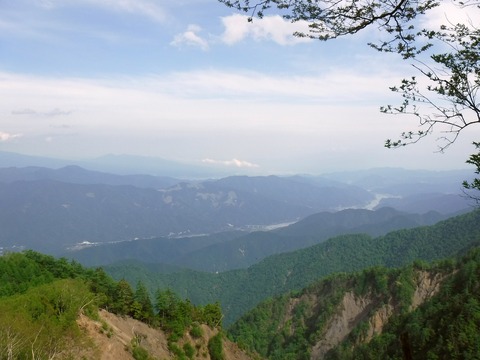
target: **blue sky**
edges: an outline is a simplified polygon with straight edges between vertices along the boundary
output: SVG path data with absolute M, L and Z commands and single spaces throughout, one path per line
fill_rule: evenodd
M 480 136 L 477 128 L 467 132 L 444 154 L 436 154 L 436 133 L 420 144 L 398 150 L 383 149 L 383 141 L 418 126 L 415 119 L 380 114 L 379 107 L 400 100 L 387 89 L 415 71 L 394 55 L 379 54 L 367 47 L 367 43 L 382 37 L 374 28 L 352 37 L 325 42 L 294 38 L 291 34 L 306 25 L 289 23 L 272 13 L 249 24 L 245 15 L 237 13 L 214 0 L 14 0 L 0 0 L 0 150 L 36 155 L 81 159 L 110 154 L 128 154 L 153 156 L 195 164 L 214 164 L 231 168 L 233 173 L 313 173 L 387 166 L 444 170 L 468 167 L 464 163 L 473 149 L 471 142 Z M 422 21 L 442 18 L 441 9 Z

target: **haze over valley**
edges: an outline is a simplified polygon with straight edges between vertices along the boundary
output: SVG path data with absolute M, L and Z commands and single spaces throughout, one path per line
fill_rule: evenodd
M 102 249 L 124 246 L 122 242 L 154 243 L 155 239 L 167 242 L 180 237 L 176 243 L 187 241 L 181 238 L 196 237 L 188 242 L 205 242 L 205 246 L 214 246 L 209 235 L 233 231 L 242 238 L 253 232 L 279 227 L 283 228 L 269 231 L 270 236 L 283 236 L 281 232 L 292 235 L 302 223 L 317 223 L 317 229 L 310 230 L 309 237 L 318 236 L 318 231 L 336 220 L 319 220 L 347 213 L 346 209 L 356 209 L 359 215 L 387 207 L 397 211 L 395 215 L 406 219 L 397 221 L 397 228 L 432 224 L 436 221 L 471 209 L 472 201 L 461 192 L 461 182 L 471 176 L 467 171 L 432 172 L 395 169 L 374 169 L 367 171 L 347 173 L 333 173 L 316 176 L 306 175 L 284 176 L 232 176 L 214 179 L 194 180 L 173 178 L 166 168 L 163 176 L 143 175 L 139 174 L 121 175 L 90 170 L 74 165 L 54 169 L 37 166 L 47 160 L 32 157 L 28 167 L 1 167 L 0 172 L 2 226 L 1 243 L 4 249 L 33 249 L 57 255 L 78 251 L 86 247 L 102 245 Z M 277 240 L 272 243 L 272 253 L 309 245 L 318 240 L 297 241 L 295 247 L 290 240 Z M 362 225 L 370 220 L 364 219 L 341 230 L 335 225 L 336 231 L 324 229 L 323 238 L 347 232 L 362 232 Z M 386 230 L 394 230 L 395 226 L 384 225 Z M 394 223 L 393 219 L 381 219 Z

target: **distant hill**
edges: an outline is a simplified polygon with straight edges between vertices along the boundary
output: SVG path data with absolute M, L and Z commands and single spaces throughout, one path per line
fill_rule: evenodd
M 307 215 L 311 210 L 307 208 L 244 193 L 215 188 L 210 183 L 207 188 L 201 185 L 181 184 L 174 188 L 164 191 L 137 188 L 133 186 L 123 186 L 74 184 L 48 180 L 22 181 L 10 183 L 0 183 L 0 225 L 2 229 L 0 236 L 0 244 L 5 247 L 12 246 L 22 246 L 50 253 L 61 253 L 66 247 L 85 242 L 93 243 L 131 240 L 137 238 L 150 238 L 172 234 L 190 235 L 216 232 L 254 224 L 268 224 L 286 221 Z
M 204 164 L 192 164 L 169 160 L 158 157 L 127 155 L 129 154 L 110 154 L 94 158 L 76 159 L 66 159 L 28 155 L 4 151 L 0 151 L 0 167 L 34 167 L 59 168 L 74 165 L 95 171 L 105 172 L 123 175 L 140 174 L 145 174 L 153 176 L 160 176 L 187 179 L 198 179 L 217 178 L 231 174 L 231 172 Z
M 358 206 L 360 204 L 366 205 L 373 198 L 372 194 L 363 188 L 336 181 L 313 181 L 307 177 L 294 176 L 290 177 L 269 176 L 257 177 L 235 176 L 216 180 L 215 184 L 221 187 L 239 190 L 251 193 L 257 194 L 263 197 L 275 199 L 281 198 L 286 202 L 293 204 L 309 207 L 317 211 L 328 210 L 338 210 L 346 208 Z
M 147 266 L 137 262 L 134 267 L 130 262 L 126 265 L 121 263 L 109 265 L 104 268 L 115 278 L 125 277 L 132 284 L 140 279 L 153 288 L 163 288 L 170 287 L 183 296 L 189 298 L 195 303 L 210 302 L 214 299 L 220 301 L 225 314 L 225 323 L 229 324 L 261 301 L 271 296 L 302 288 L 321 277 L 337 272 L 347 272 L 358 271 L 370 266 L 399 267 L 418 259 L 430 261 L 454 255 L 480 243 L 480 210 L 445 220 L 433 225 L 395 231 L 379 237 L 373 237 L 366 235 L 345 235 L 333 238 L 311 247 L 287 253 L 270 256 L 247 269 L 235 270 L 214 274 L 184 270 L 171 273 L 164 273 L 155 269 L 163 266 L 152 264 Z
M 301 235 L 316 236 L 320 234 L 326 238 L 348 233 L 365 233 L 374 236 L 382 235 L 394 230 L 411 228 L 426 225 L 431 225 L 448 217 L 433 211 L 418 214 L 402 212 L 393 208 L 385 207 L 374 211 L 363 209 L 348 209 L 337 212 L 323 212 L 311 215 L 296 223 L 273 231 L 282 235 L 293 235 L 297 236 Z
M 72 164 L 72 162 L 64 159 L 60 159 L 44 157 L 28 155 L 21 154 L 12 152 L 0 151 L 0 167 L 4 168 L 7 167 L 31 167 L 29 166 L 52 168 L 57 168 L 66 166 Z
M 453 194 L 431 193 L 419 193 L 397 198 L 394 197 L 381 200 L 376 208 L 383 207 L 392 207 L 398 210 L 406 212 L 416 212 L 423 213 L 436 209 L 443 214 L 457 212 L 463 212 L 468 211 L 473 208 L 473 204 L 465 195 L 461 195 L 457 193 Z
M 131 259 L 154 263 L 164 263 L 200 271 L 219 272 L 241 268 L 246 268 L 260 261 L 270 255 L 292 251 L 314 245 L 333 237 L 344 234 L 362 233 L 377 236 L 385 234 L 390 231 L 415 227 L 423 225 L 430 225 L 446 218 L 442 214 L 432 212 L 422 215 L 403 213 L 390 208 L 384 208 L 376 211 L 356 209 L 345 210 L 337 212 L 324 212 L 312 215 L 292 225 L 271 231 L 259 231 L 250 233 L 240 232 L 232 232 L 189 238 L 173 239 L 159 238 L 109 244 L 81 249 L 66 253 L 65 256 L 75 259 L 86 265 L 95 266 L 110 264 L 117 261 Z
M 182 181 L 181 180 L 168 177 L 163 177 L 147 175 L 118 175 L 102 172 L 87 170 L 81 167 L 74 165 L 71 165 L 55 169 L 40 167 L 14 167 L 0 168 L 0 182 L 10 183 L 17 181 L 27 181 L 50 180 L 74 184 L 97 184 L 112 185 L 116 186 L 121 185 L 131 185 L 136 187 L 145 188 L 162 189 L 170 187 Z
M 289 252 L 308 247 L 322 242 L 328 239 L 339 235 L 360 233 L 375 236 L 383 235 L 391 231 L 416 227 L 423 225 L 430 225 L 446 218 L 438 213 L 431 213 L 424 215 L 418 215 L 402 213 L 392 209 L 381 209 L 374 211 L 355 209 L 351 209 L 332 213 L 324 212 L 312 215 L 292 225 L 268 232 L 256 232 L 238 237 L 226 242 L 219 242 L 184 255 L 170 263 L 180 266 L 197 270 L 214 272 L 248 267 L 271 255 Z
M 188 254 L 194 253 L 200 249 L 210 246 L 217 243 L 227 242 L 245 234 L 243 231 L 229 231 L 208 235 L 178 238 L 168 238 L 168 237 L 126 241 L 117 243 L 102 243 L 95 246 L 89 246 L 65 252 L 62 255 L 68 258 L 74 259 L 86 266 L 101 266 L 124 260 L 134 260 L 151 263 L 171 264 L 175 268 L 180 268 L 176 265 L 178 259 Z

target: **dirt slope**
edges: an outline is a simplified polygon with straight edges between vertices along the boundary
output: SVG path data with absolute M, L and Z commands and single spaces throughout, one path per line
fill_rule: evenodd
M 100 321 L 95 321 L 82 314 L 77 321 L 80 328 L 91 341 L 93 345 L 78 352 L 78 359 L 119 360 L 131 360 L 135 358 L 132 355 L 132 343 L 136 342 L 147 351 L 152 358 L 157 359 L 173 359 L 174 355 L 169 351 L 166 335 L 161 331 L 150 327 L 142 322 L 126 317 L 120 317 L 108 312 L 100 309 L 99 314 Z M 211 329 L 207 326 L 202 326 L 203 336 L 198 339 L 191 338 L 188 334 L 177 343 L 181 348 L 185 342 L 189 342 L 196 350 L 195 359 L 210 360 L 207 347 L 209 339 L 219 331 Z M 226 339 L 224 341 L 224 354 L 226 360 L 249 360 L 251 359 L 234 344 Z
M 352 292 L 346 292 L 336 314 L 331 318 L 320 340 L 312 347 L 311 360 L 323 359 L 327 352 L 345 340 L 352 330 L 362 321 L 368 319 L 369 327 L 365 341 L 368 342 L 375 334 L 379 334 L 390 318 L 397 310 L 394 303 L 390 301 L 379 306 L 379 299 L 369 294 L 362 297 L 358 297 Z M 418 271 L 416 274 L 416 284 L 411 306 L 412 311 L 438 292 L 441 284 L 446 276 L 425 271 Z

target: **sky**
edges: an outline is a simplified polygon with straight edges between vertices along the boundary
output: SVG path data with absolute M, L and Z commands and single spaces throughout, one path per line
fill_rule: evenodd
M 420 143 L 397 150 L 386 149 L 383 145 L 387 138 L 396 139 L 401 131 L 418 129 L 417 120 L 404 116 L 384 115 L 379 110 L 380 106 L 400 103 L 401 99 L 388 89 L 403 78 L 415 74 L 414 69 L 395 55 L 377 53 L 366 44 L 382 38 L 376 29 L 368 29 L 356 35 L 325 42 L 293 37 L 292 32 L 306 28 L 304 23 L 290 23 L 274 13 L 248 23 L 247 16 L 212 0 L 0 0 L 0 151 L 69 159 L 87 159 L 109 154 L 127 154 L 155 157 L 187 163 L 212 165 L 231 169 L 232 173 L 283 174 L 303 173 L 318 174 L 334 171 L 389 167 L 438 170 L 468 168 L 465 162 L 474 149 L 471 142 L 480 138 L 480 129 L 467 129 L 444 154 L 437 151 L 437 138 L 443 134 L 434 134 Z M 449 10 L 437 9 L 421 21 L 434 22 L 445 18 Z

